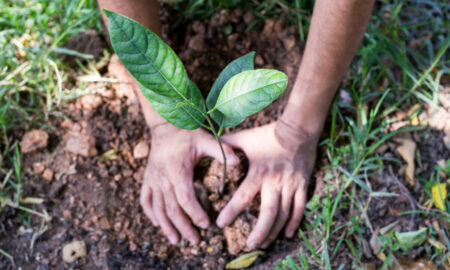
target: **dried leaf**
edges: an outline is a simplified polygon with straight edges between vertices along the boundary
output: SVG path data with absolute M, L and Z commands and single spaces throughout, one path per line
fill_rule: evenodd
M 403 259 L 399 259 L 399 266 L 404 270 L 437 270 L 437 268 L 431 261 L 424 259 L 420 259 L 416 261 L 412 262 L 409 259 L 405 258 L 401 258 Z M 392 269 L 398 269 L 397 265 L 393 268 L 389 268 Z
M 382 242 L 378 240 L 378 234 L 380 230 L 378 226 L 375 231 L 372 235 L 369 242 L 371 248 L 373 252 L 377 257 L 380 260 L 384 262 L 386 260 L 386 256 L 381 250 L 382 246 L 383 248 L 383 244 Z
M 233 269 L 246 268 L 252 265 L 255 260 L 261 255 L 265 253 L 261 251 L 255 251 L 253 252 L 247 253 L 228 263 L 227 263 L 225 268 L 228 269 Z
M 115 149 L 112 149 L 108 151 L 103 154 L 100 159 L 100 162 L 108 161 L 117 159 L 117 153 Z
M 44 199 L 43 198 L 31 197 L 27 197 L 20 200 L 20 202 L 24 204 L 36 204 L 38 205 L 43 203 L 44 201 Z
M 443 211 L 445 211 L 445 201 L 447 196 L 446 185 L 445 183 L 439 183 L 441 184 L 436 184 L 432 186 L 432 197 L 435 207 Z
M 431 238 L 428 238 L 427 241 L 430 245 L 434 246 L 436 249 L 440 250 L 444 250 L 446 248 L 445 245 L 441 243 L 441 242 Z
M 406 232 L 400 232 L 396 231 L 394 232 L 394 236 L 399 244 L 400 248 L 405 251 L 409 250 L 417 246 L 421 245 L 426 241 L 427 237 L 426 233 L 427 229 L 426 228 L 422 228 L 422 229 L 416 231 Z
M 414 174 L 415 168 L 414 160 L 415 154 L 416 146 L 415 142 L 409 139 L 398 139 L 398 141 L 402 143 L 401 144 L 397 149 L 397 151 L 407 163 L 406 170 L 405 174 L 408 181 L 411 186 L 414 186 L 415 182 Z

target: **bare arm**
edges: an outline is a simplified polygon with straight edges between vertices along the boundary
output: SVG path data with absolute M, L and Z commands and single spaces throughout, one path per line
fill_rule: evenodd
M 157 0 L 121 0 L 117 1 L 105 0 L 97 0 L 101 11 L 104 8 L 121 14 L 133 19 L 142 24 L 161 37 L 161 26 L 159 14 L 159 6 Z M 154 127 L 168 122 L 160 116 L 151 106 L 149 102 L 140 91 L 136 91 L 140 102 L 142 111 L 146 121 L 150 128 Z M 135 89 L 138 89 L 136 82 L 130 75 L 129 78 L 129 83 L 135 84 Z M 105 23 L 108 27 L 108 20 L 102 11 L 102 16 Z M 128 72 L 124 69 L 126 73 Z
M 315 5 L 309 34 L 303 59 L 287 106 L 281 118 L 281 124 L 277 135 L 281 138 L 290 140 L 284 137 L 290 133 L 284 131 L 287 125 L 294 129 L 298 135 L 318 135 L 322 130 L 329 106 L 334 96 L 338 86 L 356 51 L 361 40 L 369 20 L 374 0 L 318 0 Z
M 143 95 L 139 89 L 137 82 L 131 76 L 122 65 L 122 79 L 132 84 L 135 91 L 138 96 L 145 119 L 152 133 L 151 149 L 146 168 L 140 196 L 140 203 L 144 212 L 155 226 L 160 226 L 162 230 L 169 239 L 172 244 L 176 244 L 180 239 L 180 235 L 194 244 L 200 241 L 199 235 L 193 224 L 206 229 L 210 224 L 208 216 L 197 200 L 193 185 L 193 168 L 200 158 L 204 156 L 210 156 L 222 161 L 222 156 L 219 147 L 213 136 L 201 129 L 190 131 L 180 129 L 170 124 L 164 119 L 152 108 L 150 103 Z M 104 8 L 127 16 L 139 22 L 160 36 L 161 30 L 158 7 L 158 2 L 154 0 L 98 0 L 100 8 Z M 224 144 L 224 149 L 230 164 L 239 162 L 239 158 L 235 155 L 230 147 Z
M 289 237 L 293 236 L 300 223 L 306 203 L 306 191 L 316 156 L 316 148 L 329 106 L 344 73 L 348 67 L 361 40 L 369 19 L 374 0 L 317 0 L 315 6 L 307 43 L 300 69 L 285 111 L 279 120 L 275 123 L 230 135 L 224 136 L 223 140 L 235 147 L 240 148 L 245 152 L 250 162 L 249 171 L 246 178 L 218 217 L 217 224 L 221 227 L 229 225 L 241 211 L 250 204 L 256 194 L 261 192 L 261 206 L 258 220 L 247 241 L 249 248 L 266 247 L 275 239 L 283 227 L 285 227 L 285 235 Z

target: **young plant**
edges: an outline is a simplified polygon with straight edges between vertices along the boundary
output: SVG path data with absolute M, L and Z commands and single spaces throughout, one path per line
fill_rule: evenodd
M 109 21 L 109 34 L 113 48 L 122 63 L 125 67 L 137 81 L 143 94 L 149 101 L 154 109 L 170 123 L 180 128 L 191 130 L 202 127 L 212 132 L 220 146 L 224 161 L 224 173 L 220 193 L 223 189 L 226 170 L 226 159 L 220 139 L 223 128 L 236 126 L 244 121 L 246 117 L 263 109 L 280 96 L 286 88 L 288 79 L 284 73 L 273 69 L 253 69 L 254 52 L 249 53 L 231 62 L 221 73 L 214 83 L 205 102 L 197 86 L 189 79 L 182 63 L 171 48 L 155 34 L 142 25 L 127 17 L 107 10 L 103 10 Z M 213 121 L 218 125 L 218 131 L 214 125 Z

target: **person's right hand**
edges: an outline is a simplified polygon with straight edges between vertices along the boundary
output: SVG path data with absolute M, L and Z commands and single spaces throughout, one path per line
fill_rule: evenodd
M 141 190 L 140 202 L 144 212 L 155 226 L 159 226 L 172 244 L 176 244 L 180 239 L 180 234 L 194 244 L 199 243 L 199 235 L 192 223 L 202 228 L 207 228 L 210 223 L 208 216 L 201 206 L 196 197 L 193 184 L 193 169 L 201 157 L 210 156 L 222 162 L 223 160 L 219 145 L 213 136 L 201 129 L 187 130 L 180 129 L 166 122 L 151 129 L 152 134 L 151 149 Z M 235 164 L 239 162 L 239 158 L 234 153 L 230 146 L 223 144 L 228 164 Z

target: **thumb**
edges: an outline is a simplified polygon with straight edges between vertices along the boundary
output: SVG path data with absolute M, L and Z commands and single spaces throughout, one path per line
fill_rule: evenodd
M 216 159 L 222 163 L 224 162 L 222 152 L 219 144 L 215 138 L 208 136 L 204 136 L 198 145 L 200 157 L 205 156 L 210 156 Z M 227 163 L 231 165 L 237 165 L 240 161 L 239 157 L 235 154 L 233 150 L 229 145 L 222 142 L 223 151 L 224 151 Z

